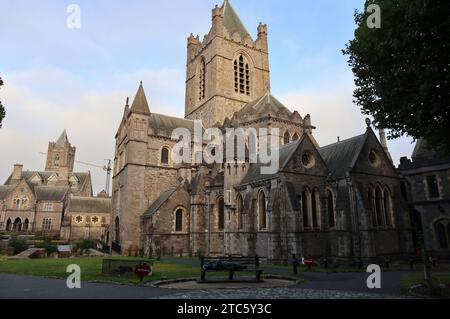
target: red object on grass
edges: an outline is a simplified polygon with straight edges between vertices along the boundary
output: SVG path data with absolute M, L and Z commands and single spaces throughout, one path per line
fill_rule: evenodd
M 142 281 L 144 277 L 149 276 L 151 273 L 151 268 L 148 264 L 144 263 L 145 264 L 137 265 L 135 268 L 135 273 L 140 279 Z

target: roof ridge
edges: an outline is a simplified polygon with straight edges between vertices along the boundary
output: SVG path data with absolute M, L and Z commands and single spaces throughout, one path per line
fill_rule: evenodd
M 320 149 L 318 150 L 323 149 L 336 146 L 339 145 L 341 145 L 345 143 L 353 141 L 359 138 L 362 138 L 366 133 L 363 134 L 355 136 L 352 137 L 341 141 L 326 145 L 319 148 Z

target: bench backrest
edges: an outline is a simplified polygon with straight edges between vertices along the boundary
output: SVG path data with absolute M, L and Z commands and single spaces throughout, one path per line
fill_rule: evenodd
M 202 267 L 206 264 L 213 261 L 228 261 L 244 265 L 249 265 L 253 266 L 257 268 L 260 266 L 261 261 L 259 257 L 257 256 L 253 257 L 249 257 L 237 256 L 229 255 L 231 256 L 213 257 L 205 257 L 201 256 L 200 259 L 200 266 Z

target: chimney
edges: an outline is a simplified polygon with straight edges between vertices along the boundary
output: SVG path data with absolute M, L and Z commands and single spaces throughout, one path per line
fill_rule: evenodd
M 12 180 L 15 181 L 20 181 L 21 179 L 22 174 L 23 166 L 22 164 L 15 164 L 14 167 L 12 175 Z

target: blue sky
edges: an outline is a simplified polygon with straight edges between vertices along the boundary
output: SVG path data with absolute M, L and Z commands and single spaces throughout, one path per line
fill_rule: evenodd
M 0 157 L 0 180 L 6 179 L 15 162 L 23 163 L 26 169 L 43 169 L 44 159 L 38 152 L 46 151 L 48 140 L 55 140 L 64 128 L 68 129 L 69 138 L 77 147 L 77 159 L 103 165 L 105 158 L 113 158 L 114 137 L 126 97 L 134 97 L 139 81 L 143 80 L 151 111 L 183 117 L 186 50 L 186 39 L 191 32 L 201 37 L 209 31 L 211 20 L 211 9 L 223 0 L 158 1 L 118 0 L 63 1 L 59 0 L 0 0 L 0 74 L 6 83 L 0 92 L 0 97 L 7 109 L 7 118 L 0 132 L 0 146 L 9 153 Z M 353 12 L 357 8 L 362 9 L 363 0 L 318 0 L 314 1 L 232 0 L 231 2 L 249 31 L 255 38 L 258 22 L 268 23 L 272 91 L 286 106 L 299 111 L 301 115 L 311 114 L 313 122 L 317 127 L 315 136 L 321 145 L 334 142 L 339 135 L 342 140 L 365 131 L 364 117 L 352 102 L 353 76 L 341 51 L 354 34 Z M 413 147 L 409 138 L 389 142 L 395 162 L 401 156 L 410 156 Z M 73 3 L 81 7 L 81 29 L 75 30 L 66 27 L 67 7 Z M 88 167 L 78 166 L 79 170 L 92 169 L 95 191 L 101 191 L 104 183 L 104 173 Z

